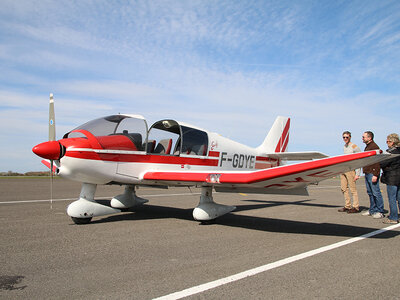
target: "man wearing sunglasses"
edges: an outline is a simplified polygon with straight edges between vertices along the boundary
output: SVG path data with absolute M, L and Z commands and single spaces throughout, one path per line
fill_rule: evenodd
M 370 165 L 363 168 L 363 171 L 365 175 L 365 180 L 367 192 L 370 200 L 370 206 L 369 210 L 362 213 L 362 215 L 368 216 L 372 216 L 376 219 L 384 218 L 384 204 L 382 195 L 380 189 L 379 185 L 380 169 L 380 163 L 375 163 L 377 164 Z M 367 144 L 364 151 L 377 150 L 379 149 L 379 146 L 373 141 L 374 135 L 371 131 L 365 131 L 362 137 L 363 143 Z
M 345 206 L 337 210 L 340 212 L 355 213 L 359 213 L 359 204 L 358 195 L 356 187 L 356 182 L 360 177 L 360 169 L 357 169 L 344 173 L 340 175 L 341 181 L 341 189 L 345 199 Z M 351 134 L 349 131 L 345 131 L 342 135 L 344 142 L 344 154 L 350 154 L 354 153 L 361 152 L 360 148 L 355 144 L 351 142 Z M 351 200 L 349 192 L 349 188 L 352 195 L 353 201 L 353 205 L 351 204 Z

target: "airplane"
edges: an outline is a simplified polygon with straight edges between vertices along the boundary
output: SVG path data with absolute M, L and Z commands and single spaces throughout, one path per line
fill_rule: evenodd
M 75 224 L 87 224 L 95 217 L 113 214 L 144 204 L 149 200 L 136 196 L 136 187 L 145 186 L 167 188 L 173 186 L 202 188 L 199 204 L 193 211 L 193 219 L 202 222 L 208 222 L 233 211 L 237 207 L 215 203 L 212 190 L 218 192 L 299 195 L 308 195 L 307 186 L 348 171 L 388 159 L 392 156 L 379 150 L 329 157 L 322 153 L 314 151 L 300 152 L 288 152 L 290 118 L 278 116 L 260 147 L 252 148 L 196 126 L 170 119 L 159 120 L 149 127 L 144 117 L 140 115 L 118 114 L 99 118 L 88 122 L 64 134 L 62 139 L 56 141 L 55 126 L 54 99 L 50 93 L 49 116 L 49 141 L 34 146 L 32 151 L 41 158 L 43 163 L 50 168 L 51 176 L 55 173 L 61 177 L 77 181 L 82 183 L 79 199 L 71 203 L 66 210 Z M 104 205 L 95 201 L 95 193 L 97 185 L 124 185 L 125 189 L 123 193 L 112 198 L 109 205 Z M 304 161 L 291 164 L 286 164 L 289 160 Z

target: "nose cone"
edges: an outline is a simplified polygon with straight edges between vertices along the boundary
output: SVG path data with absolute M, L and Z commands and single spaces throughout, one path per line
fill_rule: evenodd
M 32 148 L 32 151 L 37 155 L 43 158 L 52 160 L 56 160 L 60 158 L 61 156 L 61 146 L 59 142 L 57 141 L 50 141 L 39 144 Z

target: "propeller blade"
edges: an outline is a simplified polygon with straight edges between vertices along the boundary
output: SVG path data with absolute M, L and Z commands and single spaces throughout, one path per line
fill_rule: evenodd
M 54 94 L 50 93 L 49 112 L 49 141 L 54 141 L 56 140 L 55 121 L 55 115 L 54 102 L 53 95 Z M 52 158 L 50 161 L 50 194 L 51 210 L 53 207 L 53 177 L 54 161 Z
M 54 102 L 53 95 L 51 92 L 50 96 L 49 111 L 49 141 L 54 141 L 56 140 L 55 123 L 55 117 Z

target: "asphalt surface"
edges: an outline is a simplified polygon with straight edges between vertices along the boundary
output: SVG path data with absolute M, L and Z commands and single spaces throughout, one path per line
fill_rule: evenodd
M 192 210 L 198 203 L 200 190 L 183 188 L 158 189 L 140 188 L 137 193 L 150 201 L 135 212 L 126 212 L 115 215 L 94 218 L 89 225 L 75 225 L 66 214 L 66 206 L 79 195 L 81 184 L 55 178 L 52 206 L 48 200 L 50 196 L 48 178 L 0 178 L 0 299 L 150 299 L 167 295 L 313 250 L 363 235 L 388 226 L 371 217 L 336 212 L 344 203 L 337 179 L 331 179 L 309 188 L 310 196 L 249 195 L 213 193 L 216 203 L 237 205 L 237 210 L 218 219 L 214 224 L 202 225 L 192 219 Z M 399 255 L 400 243 L 399 226 L 389 231 L 259 273 L 254 275 L 189 296 L 186 299 L 308 299 L 312 298 L 343 299 L 399 299 L 400 260 Z M 122 186 L 99 186 L 96 195 L 97 199 L 108 199 L 124 191 Z M 362 179 L 357 183 L 361 205 L 368 206 L 368 199 Z M 384 192 L 385 208 L 389 206 Z

